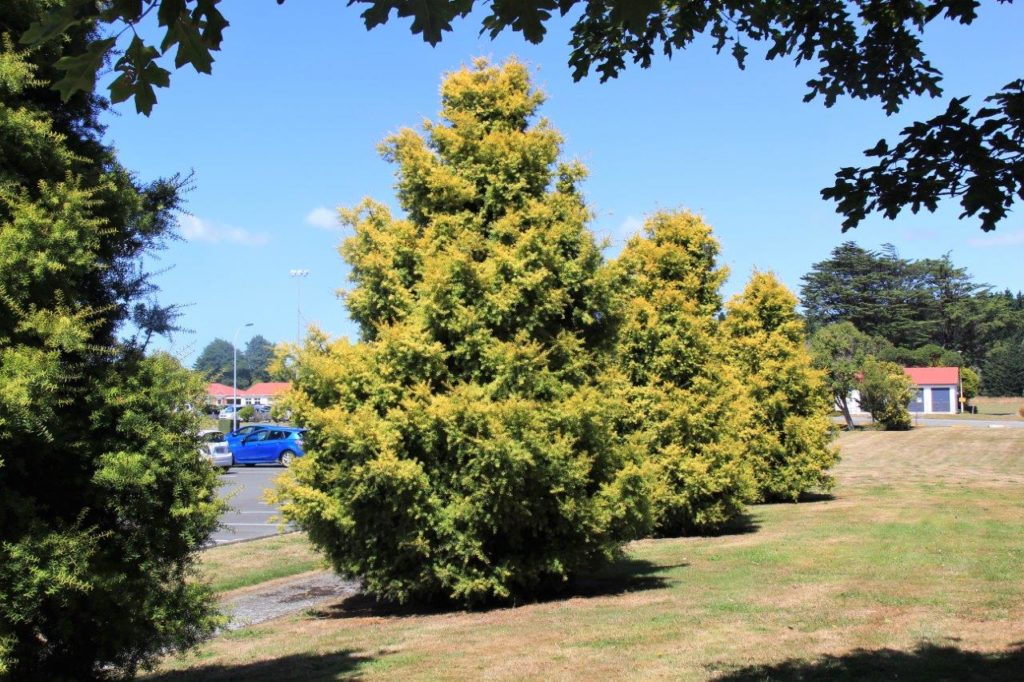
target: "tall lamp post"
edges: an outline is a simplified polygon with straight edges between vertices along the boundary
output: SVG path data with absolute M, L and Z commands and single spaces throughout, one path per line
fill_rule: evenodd
M 238 413 L 237 392 L 237 341 L 239 333 L 243 328 L 253 326 L 252 322 L 244 324 L 237 329 L 234 335 L 233 340 L 233 403 L 234 409 L 232 413 L 233 423 L 232 432 L 237 430 Z
M 303 269 L 293 269 L 289 271 L 289 275 L 297 280 L 297 315 L 296 338 L 296 344 L 297 350 L 301 340 L 301 282 L 303 278 L 309 275 L 309 270 Z

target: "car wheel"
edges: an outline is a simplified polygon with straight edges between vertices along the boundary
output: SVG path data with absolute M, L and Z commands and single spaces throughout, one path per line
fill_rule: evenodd
M 291 450 L 286 450 L 280 454 L 279 459 L 280 464 L 285 467 L 289 467 L 295 459 L 295 455 Z

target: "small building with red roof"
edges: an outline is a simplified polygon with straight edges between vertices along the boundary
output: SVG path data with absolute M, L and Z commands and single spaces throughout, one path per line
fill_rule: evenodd
M 925 414 L 956 414 L 958 405 L 960 376 L 958 367 L 913 367 L 904 369 L 905 373 L 911 378 L 917 388 L 917 393 L 908 406 L 910 411 Z
M 907 407 L 911 413 L 924 414 L 955 414 L 958 410 L 960 391 L 960 372 L 958 367 L 910 367 L 903 370 L 916 386 L 916 393 Z M 866 414 L 860 406 L 860 392 L 855 390 L 851 394 L 848 404 L 852 414 Z

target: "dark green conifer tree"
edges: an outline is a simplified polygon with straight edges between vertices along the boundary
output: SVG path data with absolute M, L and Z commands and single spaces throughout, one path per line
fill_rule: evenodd
M 149 333 L 173 326 L 173 313 L 148 303 L 152 289 L 139 265 L 143 255 L 160 244 L 172 229 L 180 182 L 140 185 L 102 142 L 96 116 L 103 104 L 90 93 L 78 93 L 65 104 L 52 89 L 52 64 L 62 53 L 80 50 L 90 37 L 89 26 L 79 26 L 31 51 L 16 49 L 16 39 L 54 3 L 30 0 L 5 0 L 0 9 L 0 678 L 22 680 L 82 680 L 133 674 L 169 649 L 190 646 L 211 632 L 217 620 L 209 589 L 191 580 L 193 556 L 214 528 L 220 507 L 215 494 L 216 475 L 197 455 L 196 418 L 185 406 L 198 403 L 202 386 L 169 355 L 143 353 Z M 127 320 L 152 325 L 133 340 L 118 341 Z

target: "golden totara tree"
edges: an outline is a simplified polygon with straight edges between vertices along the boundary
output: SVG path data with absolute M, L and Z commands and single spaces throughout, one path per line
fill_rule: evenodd
M 651 518 L 646 480 L 616 426 L 624 417 L 619 394 L 605 385 L 605 349 L 611 341 L 610 284 L 602 275 L 602 255 L 586 225 L 591 215 L 576 186 L 586 173 L 579 164 L 559 162 L 561 137 L 545 120 L 534 120 L 544 96 L 530 85 L 528 69 L 514 60 L 499 67 L 479 60 L 443 79 L 441 120 L 393 134 L 380 146 L 384 158 L 397 165 L 397 193 L 404 217 L 371 200 L 341 214 L 342 222 L 355 233 L 341 246 L 355 286 L 343 295 L 362 336 L 357 343 L 313 333 L 299 355 L 292 407 L 298 420 L 309 427 L 308 456 L 299 462 L 280 490 L 284 516 L 298 523 L 341 573 L 360 577 L 371 594 L 397 600 L 440 598 L 466 603 L 515 597 L 544 586 L 562 584 L 576 571 L 613 556 L 623 541 L 649 533 Z
M 797 299 L 772 273 L 755 272 L 743 292 L 728 302 L 722 330 L 732 361 L 738 370 L 749 396 L 747 425 L 744 431 L 748 457 L 753 461 L 759 498 L 765 500 L 796 500 L 804 491 L 830 489 L 834 483 L 827 471 L 838 462 L 838 453 L 831 443 L 835 426 L 831 423 L 832 400 L 822 372 L 813 368 L 803 321 L 796 312 Z
M 744 441 L 741 434 L 748 402 L 734 367 L 728 364 L 716 317 L 721 308 L 720 288 L 728 271 L 717 263 L 719 246 L 706 222 L 693 213 L 664 211 L 647 218 L 642 235 L 631 238 L 619 258 L 609 266 L 618 298 L 617 315 L 619 319 L 614 356 L 627 381 L 625 393 L 630 421 L 626 427 L 629 442 L 642 456 L 655 480 L 652 499 L 659 534 L 673 535 L 713 530 L 737 518 L 754 492 L 752 467 L 744 456 Z

